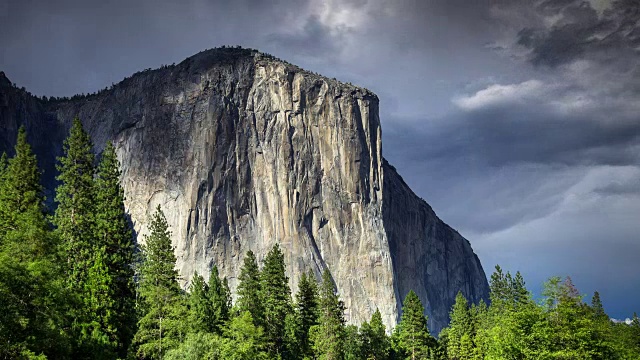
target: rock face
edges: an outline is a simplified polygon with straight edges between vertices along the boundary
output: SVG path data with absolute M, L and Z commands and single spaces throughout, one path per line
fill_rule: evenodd
M 25 124 L 45 172 L 48 189 L 54 188 L 54 163 L 73 118 L 78 116 L 93 137 L 98 154 L 108 140 L 113 140 L 122 164 L 126 206 L 140 240 L 145 232 L 148 217 L 159 203 L 167 215 L 183 282 L 187 284 L 194 271 L 206 275 L 214 263 L 234 290 L 244 254 L 251 249 L 260 261 L 276 242 L 283 250 L 292 287 L 295 291 L 300 273 L 312 269 L 317 276 L 328 267 L 347 308 L 347 320 L 356 324 L 368 319 L 378 307 L 388 327 L 396 324 L 403 298 L 410 289 L 415 290 L 425 304 L 432 331 L 439 331 L 448 322 L 448 312 L 459 289 L 473 302 L 487 297 L 488 289 L 485 275 L 467 240 L 437 218 L 433 210 L 410 190 L 392 166 L 383 159 L 377 96 L 366 90 L 318 76 L 259 52 L 240 49 L 218 49 L 202 52 L 175 66 L 141 72 L 98 94 L 66 100 L 42 101 L 16 88 L 0 73 L 0 151 L 11 148 L 19 124 Z

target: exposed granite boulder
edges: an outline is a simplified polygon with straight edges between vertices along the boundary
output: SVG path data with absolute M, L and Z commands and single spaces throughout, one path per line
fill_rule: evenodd
M 356 324 L 368 319 L 378 307 L 387 326 L 394 326 L 401 308 L 400 301 L 410 289 L 415 290 L 425 304 L 433 332 L 446 325 L 450 308 L 459 289 L 475 302 L 489 294 L 485 275 L 467 240 L 436 217 L 432 209 L 411 191 L 394 169 L 383 160 L 377 96 L 367 90 L 316 75 L 256 51 L 240 49 L 216 49 L 202 52 L 175 66 L 141 72 L 96 95 L 67 100 L 41 101 L 14 87 L 0 74 L 0 151 L 11 146 L 18 126 L 25 123 L 44 169 L 48 189 L 53 189 L 53 164 L 73 118 L 78 116 L 94 139 L 98 153 L 109 139 L 114 141 L 122 166 L 127 209 L 139 235 L 145 233 L 148 217 L 159 203 L 163 207 L 172 231 L 179 269 L 185 285 L 195 271 L 206 275 L 214 263 L 235 289 L 244 252 L 253 250 L 260 261 L 277 241 L 283 249 L 291 284 L 295 290 L 300 272 L 312 269 L 318 277 L 324 268 L 329 268 L 347 308 L 347 320 Z

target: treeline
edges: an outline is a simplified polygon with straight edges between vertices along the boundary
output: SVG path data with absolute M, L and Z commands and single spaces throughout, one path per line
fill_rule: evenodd
M 514 277 L 509 273 L 504 274 L 501 267 L 497 266 L 490 279 L 490 307 L 483 303 L 469 305 L 462 294 L 458 295 L 450 313 L 450 325 L 439 334 L 439 343 L 446 349 L 447 359 L 640 359 L 640 320 L 635 312 L 631 324 L 613 322 L 605 312 L 598 292 L 595 292 L 589 305 L 585 302 L 570 278 L 553 277 L 544 284 L 543 297 L 539 304 L 534 301 L 519 271 Z
M 292 296 L 282 251 L 275 244 L 260 265 L 252 252 L 246 252 L 233 304 L 227 279 L 220 277 L 216 266 L 212 267 L 207 282 L 201 274 L 194 274 L 187 291 L 181 289 L 167 221 L 160 206 L 154 213 L 143 245 L 137 247 L 126 215 L 118 161 L 112 143 L 107 145 L 97 165 L 90 138 L 76 119 L 64 146 L 64 156 L 58 159 L 58 186 L 55 197 L 57 208 L 51 216 L 47 213 L 36 158 L 28 143 L 24 129 L 19 130 L 14 157 L 1 156 L 0 164 L 0 359 L 328 359 L 633 359 L 640 358 L 640 320 L 634 315 L 632 324 L 614 323 L 606 315 L 597 292 L 589 305 L 585 303 L 570 279 L 551 278 L 546 284 L 542 303 L 534 302 L 519 272 L 514 277 L 497 267 L 490 280 L 491 304 L 469 304 L 460 293 L 450 313 L 451 323 L 437 339 L 429 333 L 423 305 L 413 290 L 404 298 L 400 323 L 393 329 L 386 329 L 380 312 L 376 310 L 370 320 L 358 326 L 345 324 L 345 309 L 330 273 L 326 269 L 319 280 L 313 272 L 301 275 L 297 293 Z

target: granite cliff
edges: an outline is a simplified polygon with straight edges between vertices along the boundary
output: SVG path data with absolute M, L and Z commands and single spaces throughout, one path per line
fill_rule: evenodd
M 318 276 L 325 267 L 330 270 L 347 308 L 347 320 L 357 324 L 367 319 L 379 307 L 387 326 L 394 326 L 401 309 L 401 301 L 410 289 L 415 290 L 425 305 L 432 331 L 438 331 L 448 322 L 448 312 L 459 289 L 473 302 L 488 297 L 486 276 L 468 241 L 438 218 L 429 205 L 413 193 L 391 165 L 383 159 L 377 96 L 367 90 L 316 75 L 257 51 L 240 49 L 213 49 L 198 54 L 176 65 L 140 72 L 97 94 L 69 99 L 41 100 L 16 87 L 0 72 L 0 152 L 11 148 L 18 126 L 25 125 L 45 173 L 47 189 L 54 188 L 54 163 L 73 118 L 78 116 L 93 137 L 97 154 L 108 140 L 113 140 L 122 164 L 126 206 L 138 235 L 145 233 L 147 218 L 158 204 L 162 205 L 171 226 L 179 269 L 186 285 L 195 270 L 204 275 L 215 263 L 234 289 L 244 253 L 252 249 L 260 261 L 276 241 L 284 250 L 290 282 L 294 291 L 300 272 L 312 269 Z

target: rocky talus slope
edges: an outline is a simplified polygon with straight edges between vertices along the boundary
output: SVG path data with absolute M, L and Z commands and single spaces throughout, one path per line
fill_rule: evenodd
M 11 85 L 5 75 L 0 73 L 0 151 L 11 148 L 18 126 L 25 124 L 43 166 L 48 189 L 54 188 L 54 163 L 73 118 L 78 116 L 93 137 L 98 154 L 108 139 L 114 141 L 122 166 L 126 205 L 140 240 L 145 232 L 148 217 L 159 203 L 164 209 L 171 227 L 179 268 L 185 285 L 195 271 L 205 275 L 215 263 L 234 289 L 245 252 L 252 249 L 260 261 L 277 241 L 284 250 L 291 286 L 295 290 L 300 273 L 312 269 L 318 276 L 325 267 L 330 270 L 347 308 L 347 320 L 356 324 L 368 319 L 378 307 L 388 327 L 395 324 L 401 308 L 401 299 L 413 288 L 424 302 L 433 332 L 446 325 L 449 310 L 459 289 L 473 302 L 488 297 L 486 276 L 468 241 L 438 218 L 428 204 L 416 196 L 383 157 L 377 95 L 366 90 L 313 74 L 259 52 L 241 49 L 216 49 L 202 52 L 177 65 L 141 72 L 96 95 L 44 102 Z

